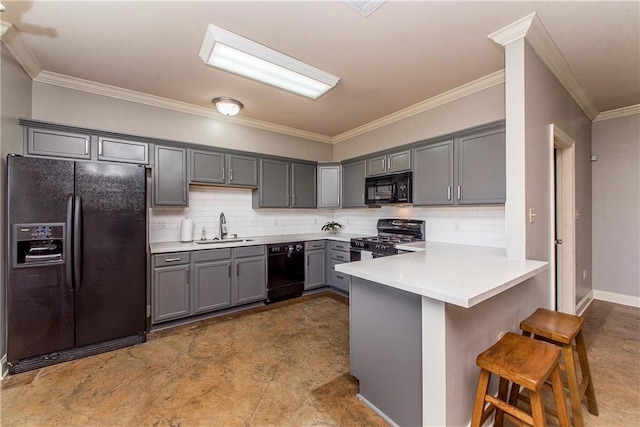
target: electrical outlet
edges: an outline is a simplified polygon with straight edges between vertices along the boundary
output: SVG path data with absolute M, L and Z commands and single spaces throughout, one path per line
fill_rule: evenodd
M 455 231 L 459 231 L 460 229 L 460 225 L 458 220 L 455 220 L 454 223 L 454 229 Z
M 159 229 L 161 230 L 165 230 L 166 228 L 165 223 L 164 221 L 160 221 L 159 224 Z
M 535 223 L 536 213 L 535 208 L 529 208 L 529 223 Z
M 586 280 L 587 278 L 588 272 L 587 274 L 587 269 L 584 269 L 583 272 L 583 280 Z

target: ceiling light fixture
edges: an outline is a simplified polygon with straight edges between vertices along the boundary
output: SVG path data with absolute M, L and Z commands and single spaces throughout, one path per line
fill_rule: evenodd
M 212 101 L 215 106 L 220 113 L 227 116 L 236 116 L 240 111 L 243 107 L 243 104 L 236 100 L 231 98 L 225 97 L 217 97 Z
M 317 99 L 336 85 L 340 78 L 248 39 L 216 26 L 209 24 L 201 48 L 199 56 L 208 65 L 280 88 L 313 99 Z
M 6 11 L 6 7 L 2 4 L 0 2 L 0 12 L 4 12 Z

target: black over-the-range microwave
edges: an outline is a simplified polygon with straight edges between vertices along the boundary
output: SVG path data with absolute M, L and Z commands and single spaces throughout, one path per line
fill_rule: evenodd
M 365 203 L 368 205 L 394 204 L 408 204 L 412 203 L 412 172 L 366 178 L 365 187 Z

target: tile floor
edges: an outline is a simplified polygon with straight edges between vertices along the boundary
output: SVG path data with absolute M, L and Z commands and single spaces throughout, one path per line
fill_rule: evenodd
M 326 292 L 151 334 L 146 344 L 12 376 L 2 381 L 0 392 L 0 425 L 7 426 L 266 426 L 385 426 L 385 422 L 356 399 L 357 381 L 348 374 L 348 301 L 330 292 Z M 586 312 L 585 332 L 601 417 L 585 416 L 587 426 L 640 425 L 640 310 L 597 301 Z

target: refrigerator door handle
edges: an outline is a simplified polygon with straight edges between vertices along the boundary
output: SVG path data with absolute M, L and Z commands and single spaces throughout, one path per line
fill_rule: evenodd
M 75 196 L 74 204 L 73 227 L 73 269 L 75 286 L 76 290 L 80 289 L 82 285 L 82 201 L 80 196 Z
M 66 282 L 68 288 L 73 289 L 73 268 L 72 259 L 73 261 L 72 248 L 73 247 L 72 240 L 73 232 L 72 234 L 73 209 L 73 195 L 69 195 L 67 199 L 67 206 L 65 226 L 64 247 L 65 270 Z

